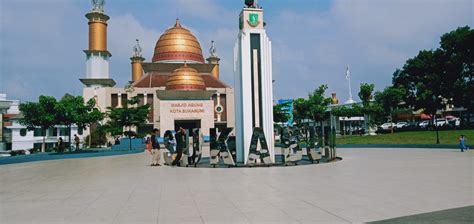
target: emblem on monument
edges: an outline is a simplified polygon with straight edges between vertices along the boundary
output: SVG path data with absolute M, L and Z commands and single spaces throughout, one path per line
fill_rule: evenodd
M 252 27 L 257 27 L 260 23 L 258 16 L 258 14 L 256 13 L 250 13 L 249 15 L 249 19 L 247 20 L 248 24 Z

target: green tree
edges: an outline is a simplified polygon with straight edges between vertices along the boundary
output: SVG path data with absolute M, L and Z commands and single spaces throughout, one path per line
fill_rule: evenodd
M 374 84 L 365 83 L 361 83 L 360 86 L 360 90 L 358 94 L 358 95 L 362 102 L 362 104 L 364 107 L 368 107 L 372 99 L 375 86 Z
M 352 117 L 359 116 L 363 115 L 362 109 L 359 105 L 355 104 L 351 106 L 353 107 L 345 106 L 334 107 L 331 109 L 331 113 L 336 116 L 341 117 Z
M 331 98 L 330 97 L 326 97 L 324 96 L 325 92 L 328 88 L 327 85 L 321 85 L 316 89 L 308 95 L 308 101 L 307 101 L 309 112 L 313 121 L 315 122 L 319 121 L 322 129 L 322 132 L 320 136 L 322 137 L 323 141 L 321 141 L 321 142 L 324 147 L 325 141 L 324 128 L 323 121 L 328 118 L 327 115 L 328 115 L 327 110 L 331 102 Z
M 98 108 L 95 107 L 96 103 L 94 98 L 90 98 L 85 104 L 81 104 L 77 109 L 81 112 L 77 118 L 76 123 L 79 128 L 89 128 L 90 132 L 88 140 L 88 144 L 90 148 L 91 147 L 91 143 L 92 135 L 94 132 L 92 130 L 92 124 L 96 124 L 104 119 L 105 115 L 105 114 L 101 112 Z
M 405 90 L 401 88 L 398 88 L 393 86 L 389 86 L 384 89 L 383 92 L 376 92 L 375 95 L 375 100 L 380 106 L 383 110 L 384 114 L 385 115 L 389 116 L 391 123 L 393 120 L 393 115 L 395 110 L 393 109 L 397 109 L 399 104 L 401 103 L 405 95 Z M 393 132 L 393 126 L 392 129 L 392 134 Z
M 99 122 L 96 126 L 95 124 L 95 128 L 91 129 L 91 135 L 90 133 L 91 143 L 90 141 L 91 147 L 99 147 L 107 143 L 107 133 L 117 134 L 117 131 L 119 135 L 122 131 L 122 130 L 115 131 L 108 128 L 107 124 L 101 125 Z
M 19 121 L 22 125 L 26 126 L 29 130 L 33 130 L 36 128 L 41 128 L 43 139 L 41 149 L 42 152 L 45 152 L 45 144 L 46 130 L 52 127 L 56 124 L 56 116 L 57 112 L 56 108 L 57 102 L 55 98 L 51 96 L 40 96 L 38 102 L 29 102 L 23 103 L 19 105 L 19 109 L 22 113 L 22 117 Z
M 394 86 L 403 88 L 406 92 L 404 99 L 405 102 L 416 110 L 423 109 L 426 113 L 434 115 L 438 109 L 443 107 L 442 103 L 444 99 L 458 107 L 465 107 L 470 111 L 474 111 L 474 101 L 472 97 L 474 94 L 474 83 L 473 79 L 474 69 L 474 30 L 466 26 L 445 34 L 441 36 L 440 47 L 434 50 L 422 50 L 414 58 L 407 60 L 402 70 L 398 70 L 394 73 L 393 80 Z
M 57 114 L 56 118 L 58 124 L 61 124 L 67 126 L 69 130 L 69 141 L 71 144 L 71 127 L 74 123 L 80 129 L 90 128 L 92 124 L 96 123 L 104 119 L 105 114 L 99 111 L 95 106 L 95 100 L 91 99 L 84 103 L 84 98 L 81 96 L 73 96 L 66 93 L 57 104 Z M 90 143 L 91 134 L 89 137 L 89 147 Z M 90 134 L 93 132 L 90 130 Z
M 372 118 L 374 114 L 378 111 L 378 107 L 372 103 L 375 86 L 374 84 L 365 83 L 361 83 L 360 86 L 360 90 L 358 94 L 358 95 L 362 102 L 362 106 L 361 111 L 365 117 L 364 122 L 366 127 L 365 128 L 367 129 L 369 125 L 373 124 Z
M 123 130 L 124 127 L 128 127 L 128 131 L 123 133 L 129 137 L 130 145 L 130 151 L 131 149 L 131 137 L 132 133 L 131 128 L 133 127 L 137 127 L 141 125 L 145 125 L 148 115 L 150 107 L 148 104 L 142 105 L 138 105 L 139 101 L 139 97 L 134 97 L 129 100 L 126 100 L 123 107 L 118 107 L 114 108 L 110 107 L 108 109 L 107 116 L 110 120 L 106 123 L 108 130 Z
M 273 116 L 274 122 L 280 122 L 284 123 L 289 121 L 288 120 L 290 119 L 290 116 L 285 108 L 287 108 L 290 104 L 288 101 L 287 103 L 283 103 L 274 105 L 273 108 Z
M 431 50 L 429 51 L 423 50 L 414 58 L 407 60 L 402 70 L 394 72 L 394 86 L 405 90 L 406 94 L 404 97 L 405 102 L 416 110 L 421 109 L 430 114 L 435 114 L 438 109 L 442 109 L 441 100 L 439 96 L 443 95 L 441 87 L 442 83 L 442 78 L 440 64 L 440 51 L 435 51 Z
M 299 98 L 293 101 L 293 117 L 297 124 L 300 125 L 304 119 L 308 119 L 310 116 L 309 112 L 309 107 L 308 100 L 307 100 L 303 98 Z
M 442 57 L 442 71 L 443 73 L 441 89 L 441 96 L 446 99 L 449 99 L 451 103 L 458 107 L 464 107 L 470 111 L 474 111 L 474 100 L 472 96 L 474 96 L 474 30 L 468 26 L 464 26 L 441 36 L 440 46 L 439 51 L 441 51 Z

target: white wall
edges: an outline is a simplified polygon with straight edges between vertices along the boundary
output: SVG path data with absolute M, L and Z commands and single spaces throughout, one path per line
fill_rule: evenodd
M 21 137 L 20 130 L 26 128 L 14 121 L 12 125 L 6 128 L 11 129 L 12 133 L 12 150 L 17 150 L 32 149 L 35 143 L 42 143 L 44 137 L 40 136 L 34 136 L 34 131 L 27 131 L 27 135 Z M 64 142 L 68 142 L 69 136 L 59 136 L 60 132 L 58 130 L 58 136 L 49 136 L 48 132 L 45 140 L 47 144 L 48 143 L 56 143 L 59 137 L 62 137 Z M 72 125 L 71 130 L 71 141 L 74 141 L 74 134 L 78 134 L 78 128 Z M 85 131 L 82 135 L 78 135 L 82 142 L 86 141 L 85 140 Z M 65 126 L 56 126 L 56 128 L 61 128 Z
M 88 57 L 86 63 L 86 72 L 87 76 L 85 76 L 89 79 L 108 79 L 109 77 L 109 66 L 108 57 L 107 55 L 103 55 L 99 53 L 94 53 L 89 56 Z

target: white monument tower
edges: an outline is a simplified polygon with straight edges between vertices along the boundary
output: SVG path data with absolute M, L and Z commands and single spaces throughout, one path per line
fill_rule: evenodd
M 96 88 L 101 87 L 111 87 L 115 85 L 115 81 L 109 78 L 109 58 L 112 56 L 107 49 L 107 21 L 111 18 L 105 14 L 104 9 L 105 0 L 92 0 L 93 8 L 85 15 L 89 21 L 89 48 L 84 51 L 86 55 L 86 79 L 80 79 L 81 82 L 88 87 Z
M 234 50 L 234 68 L 235 90 L 235 98 L 236 106 L 235 110 L 236 124 L 236 139 L 237 161 L 247 163 L 254 128 L 262 128 L 266 139 L 271 160 L 274 162 L 273 115 L 272 65 L 271 42 L 266 34 L 263 13 L 263 9 L 257 5 L 257 1 L 247 1 L 241 13 L 239 22 L 240 30 Z

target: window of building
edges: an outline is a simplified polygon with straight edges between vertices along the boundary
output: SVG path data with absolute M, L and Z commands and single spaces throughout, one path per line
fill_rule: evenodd
M 27 135 L 27 129 L 26 128 L 22 128 L 21 130 L 20 128 L 20 136 L 24 137 L 25 136 Z
M 128 101 L 128 97 L 127 94 L 121 94 L 121 102 L 123 107 L 124 105 L 128 104 L 127 99 Z
M 57 128 L 53 127 L 51 127 L 49 128 L 47 134 L 48 132 L 48 136 L 57 136 Z
M 78 128 L 78 133 L 79 135 L 83 135 L 83 128 L 81 127 Z
M 42 136 L 43 136 L 43 130 L 40 128 L 35 128 L 34 131 L 34 135 L 35 137 Z
M 65 127 L 61 128 L 59 128 L 59 136 L 69 136 L 69 128 Z
M 117 107 L 118 103 L 118 94 L 111 94 L 111 105 L 113 108 Z
M 139 106 L 140 106 L 144 105 L 144 101 L 145 99 L 144 94 L 137 94 L 139 100 L 138 105 Z

